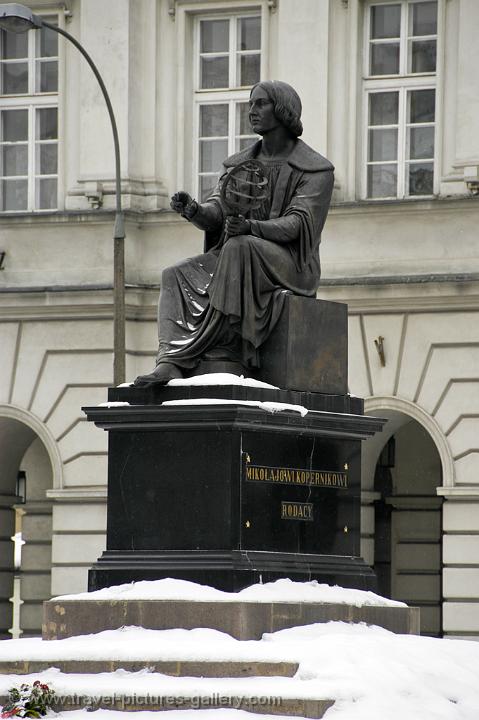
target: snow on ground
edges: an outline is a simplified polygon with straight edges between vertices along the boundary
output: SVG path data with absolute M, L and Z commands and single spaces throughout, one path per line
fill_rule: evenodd
M 273 720 L 280 720 L 280 716 L 276 715 L 251 713 L 241 710 L 222 708 L 221 713 L 216 709 L 183 710 L 171 711 L 165 720 Z M 92 720 L 92 715 L 85 710 L 79 710 L 59 713 L 53 716 L 61 720 Z M 94 720 L 125 720 L 125 714 L 119 711 L 105 710 L 100 709 L 95 711 Z M 159 717 L 157 713 L 146 711 L 136 711 L 133 720 L 160 720 L 161 716 Z M 296 717 L 296 720 L 303 720 L 300 718 Z
M 293 404 L 268 401 L 238 400 L 215 398 L 197 398 L 193 399 L 182 399 L 165 401 L 160 404 L 164 406 L 199 405 L 242 405 L 258 407 L 272 413 L 286 411 L 298 412 L 304 417 L 309 411 L 304 406 Z
M 39 638 L 12 640 L 0 643 L 0 661 L 12 661 L 24 657 L 34 661 L 77 660 L 101 660 L 120 659 L 126 661 L 157 660 L 199 661 L 206 660 L 221 662 L 233 660 L 242 661 L 283 661 L 283 650 L 270 642 L 260 643 L 253 641 L 239 641 L 226 633 L 206 628 L 192 629 L 152 630 L 139 627 L 124 627 L 118 630 L 108 630 L 93 634 L 68 638 L 61 640 L 43 641 Z
M 205 602 L 296 602 L 349 604 L 359 607 L 366 605 L 405 607 L 404 603 L 384 598 L 372 592 L 326 585 L 316 581 L 298 582 L 285 578 L 273 582 L 252 585 L 238 592 L 227 592 L 188 581 L 170 578 L 160 580 L 136 582 L 114 586 L 91 592 L 59 596 L 55 600 L 178 600 Z
M 210 696 L 336 699 L 336 704 L 325 713 L 325 720 L 476 720 L 479 716 L 479 642 L 429 638 L 407 635 L 396 635 L 382 628 L 338 622 L 331 622 L 289 629 L 266 635 L 259 641 L 237 641 L 211 630 L 189 631 L 191 659 L 196 659 L 195 646 L 202 643 L 204 655 L 220 655 L 229 644 L 228 650 L 233 660 L 237 649 L 239 659 L 245 658 L 240 647 L 274 648 L 278 659 L 299 660 L 299 668 L 295 677 L 217 678 L 193 678 L 171 677 L 145 671 L 131 673 L 122 670 L 94 675 L 63 674 L 54 669 L 28 676 L 0 676 L 0 695 L 13 685 L 38 679 L 51 685 L 58 694 L 73 694 L 98 697 L 121 693 L 139 698 L 147 696 L 176 696 L 195 699 Z M 169 711 L 168 720 L 218 720 L 229 719 L 246 720 L 246 714 L 224 709 L 211 711 Z M 38 647 L 39 641 L 26 640 L 0 642 L 2 654 L 10 647 L 16 648 L 18 660 L 31 656 L 29 648 Z M 166 652 L 175 631 L 149 631 L 156 639 L 158 657 L 164 648 Z M 125 716 L 116 711 L 98 711 L 94 717 L 98 720 L 113 720 Z M 61 713 L 60 717 L 70 720 L 86 719 L 86 711 Z M 129 642 L 141 645 L 145 636 L 130 628 Z M 113 638 L 129 631 L 120 630 L 101 634 L 104 642 L 114 642 Z M 142 712 L 142 720 L 154 720 L 153 713 Z M 72 640 L 62 640 L 54 644 L 69 644 Z M 42 642 L 46 650 L 54 641 Z M 185 636 L 184 651 L 189 646 Z M 262 715 L 254 714 L 254 719 L 259 720 Z M 93 642 L 85 637 L 82 642 Z
M 58 695 L 79 696 L 93 705 L 102 698 L 129 696 L 139 704 L 152 697 L 186 699 L 205 709 L 211 697 L 293 699 L 334 699 L 336 704 L 325 713 L 325 720 L 479 720 L 479 642 L 397 635 L 379 627 L 330 621 L 264 634 L 260 641 L 240 641 L 216 630 L 201 628 L 193 630 L 151 630 L 129 627 L 57 641 L 43 641 L 39 639 L 9 640 L 0 642 L 0 661 L 43 660 L 53 665 L 58 660 L 104 660 L 109 659 L 165 661 L 287 661 L 299 664 L 295 677 L 206 678 L 174 677 L 148 671 L 83 674 L 65 674 L 54 668 L 28 676 L 0 674 L 0 694 L 5 695 L 12 686 L 37 680 L 48 683 Z M 69 598 L 124 599 L 129 598 L 210 601 L 253 601 L 348 602 L 354 604 L 400 605 L 369 592 L 331 587 L 314 582 L 298 583 L 285 579 L 248 588 L 238 593 L 227 593 L 185 581 L 167 579 L 158 581 L 129 584 Z M 169 710 L 168 720 L 257 720 L 276 717 L 270 714 L 247 713 L 238 702 L 238 709 Z M 125 715 L 117 710 L 97 710 L 95 720 L 125 720 Z M 86 710 L 61 712 L 57 717 L 67 720 L 87 720 Z M 135 714 L 135 720 L 157 720 L 158 714 L 144 711 Z

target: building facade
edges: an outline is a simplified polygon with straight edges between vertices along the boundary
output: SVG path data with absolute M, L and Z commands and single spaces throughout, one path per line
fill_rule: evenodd
M 362 538 L 364 558 L 377 570 L 381 592 L 421 606 L 424 633 L 475 638 L 479 636 L 479 202 L 479 73 L 479 6 L 476 0 L 70 0 L 63 2 L 43 0 L 28 6 L 78 39 L 92 56 L 107 84 L 118 123 L 122 160 L 122 198 L 126 213 L 126 308 L 127 380 L 152 369 L 156 350 L 156 306 L 162 268 L 201 250 L 202 234 L 169 210 L 169 196 L 181 187 L 200 199 L 214 186 L 222 158 L 254 139 L 246 119 L 249 89 L 258 79 L 279 78 L 293 85 L 303 99 L 304 140 L 332 160 L 337 170 L 333 201 L 323 237 L 321 298 L 349 303 L 349 387 L 352 394 L 366 398 L 366 412 L 389 419 L 384 432 L 364 445 Z M 107 435 L 86 422 L 80 406 L 102 403 L 112 379 L 114 155 L 111 128 L 98 84 L 77 49 L 46 29 L 19 35 L 1 33 L 0 128 L 0 630 L 5 634 L 11 627 L 15 573 L 20 578 L 20 628 L 26 635 L 38 632 L 43 598 L 86 589 L 87 569 L 104 549 L 106 516 Z M 24 541 L 21 566 L 15 570 L 12 537 L 20 528 Z

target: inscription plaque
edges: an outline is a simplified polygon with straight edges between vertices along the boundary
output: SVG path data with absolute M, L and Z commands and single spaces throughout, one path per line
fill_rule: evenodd
M 312 437 L 283 434 L 280 443 L 274 434 L 267 433 L 259 434 L 248 430 L 242 433 L 241 455 L 242 459 L 240 499 L 242 514 L 240 546 L 242 550 L 274 551 L 277 546 L 287 553 L 316 553 L 351 556 L 359 554 L 359 509 L 360 495 L 359 466 L 360 460 L 359 445 L 352 440 L 337 439 L 333 437 Z M 346 526 L 354 531 L 344 532 Z
M 256 465 L 246 464 L 246 480 L 257 482 L 267 482 L 297 485 L 304 485 L 320 487 L 348 488 L 348 473 L 344 471 L 314 470 L 299 468 L 278 467 L 272 466 Z
M 313 503 L 304 503 L 283 501 L 281 504 L 281 519 L 285 520 L 308 521 L 314 521 L 313 510 Z

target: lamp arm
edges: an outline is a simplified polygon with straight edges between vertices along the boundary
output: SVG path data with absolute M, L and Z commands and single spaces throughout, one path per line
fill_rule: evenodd
M 114 311 L 113 333 L 114 337 L 114 364 L 113 373 L 115 386 L 125 381 L 125 277 L 124 244 L 125 233 L 124 220 L 121 203 L 121 180 L 119 140 L 116 122 L 111 102 L 103 80 L 95 64 L 90 56 L 80 43 L 71 35 L 63 29 L 53 25 L 42 19 L 42 26 L 54 31 L 63 36 L 68 40 L 80 51 L 92 70 L 102 91 L 108 110 L 113 134 L 115 157 L 116 191 L 116 210 L 114 232 L 113 236 L 114 242 L 113 258 L 114 266 L 113 291 Z
M 80 52 L 88 63 L 94 74 L 100 86 L 109 114 L 113 135 L 115 156 L 116 178 L 116 217 L 114 239 L 120 239 L 125 237 L 124 224 L 122 215 L 121 196 L 121 185 L 120 152 L 118 132 L 115 118 L 110 98 L 102 78 L 95 64 L 90 56 L 80 43 L 71 35 L 66 31 L 42 19 L 42 26 L 54 31 L 68 39 Z

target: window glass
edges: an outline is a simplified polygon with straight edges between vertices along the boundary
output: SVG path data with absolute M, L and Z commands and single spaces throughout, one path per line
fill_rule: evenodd
M 435 72 L 436 68 L 436 40 L 426 41 L 410 41 L 410 73 L 424 73 Z
M 19 62 L 13 63 L 2 63 L 1 74 L 1 94 L 6 95 L 11 95 L 26 94 L 28 91 L 28 63 Z
M 44 92 L 56 92 L 58 88 L 58 66 L 56 61 L 37 61 L 37 69 L 36 84 L 37 92 L 43 93 Z
M 202 140 L 200 143 L 200 172 L 219 172 L 222 166 L 222 162 L 226 157 L 228 153 L 228 145 L 227 140 L 215 140 L 209 141 Z
M 386 165 L 371 165 L 368 169 L 368 197 L 376 198 L 393 197 L 397 195 L 397 164 L 388 164 Z
M 249 89 L 261 79 L 261 15 L 243 15 L 232 13 L 225 17 L 198 18 L 199 31 L 196 36 L 199 42 L 196 52 L 198 70 L 195 103 L 198 109 L 195 115 L 196 131 L 196 164 L 198 196 L 204 200 L 216 187 L 224 159 L 253 143 L 256 137 L 251 128 L 248 115 Z
M 200 84 L 201 88 L 206 89 L 224 88 L 228 87 L 229 71 L 229 57 L 203 57 L 201 60 L 201 79 Z
M 52 209 L 56 208 L 57 202 L 57 178 L 42 178 L 36 180 L 37 206 L 41 209 Z
M 43 140 L 56 139 L 58 135 L 57 120 L 57 108 L 42 108 L 37 110 L 37 124 L 36 122 L 37 131 L 36 135 L 37 139 Z
M 236 128 L 235 149 L 236 153 L 252 144 L 258 137 L 253 132 L 249 120 L 249 102 L 241 102 L 236 104 Z
M 37 144 L 37 168 L 40 175 L 48 175 L 57 173 L 58 165 L 58 151 L 57 144 Z
M 3 211 L 18 211 L 27 210 L 28 206 L 28 180 L 4 180 L 0 180 L 0 209 Z
M 437 0 L 398 0 L 394 2 L 372 2 L 369 7 L 367 55 L 368 73 L 364 81 L 367 109 L 367 127 L 365 131 L 365 190 L 367 198 L 387 198 L 430 195 L 434 193 L 435 100 L 438 6 Z
M 410 135 L 410 159 L 429 159 L 434 157 L 434 127 L 412 127 L 409 129 Z
M 376 41 L 394 38 L 400 38 L 401 24 L 401 5 L 397 4 L 390 5 L 379 5 L 371 7 L 371 19 L 370 36 L 371 40 L 370 55 L 370 75 L 382 75 L 395 74 L 399 73 L 400 50 L 400 46 L 399 42 L 378 42 Z
M 401 16 L 401 4 L 393 5 L 380 5 L 371 7 L 371 39 L 395 38 L 399 38 L 400 34 Z
M 399 96 L 399 92 L 379 92 L 370 94 L 369 125 L 385 125 L 396 124 L 398 120 Z
M 369 161 L 380 161 L 397 160 L 397 129 L 370 129 L 369 134 Z
M 427 89 L 425 90 L 418 90 L 410 91 L 409 95 L 410 99 L 410 105 L 409 122 L 414 123 L 434 122 L 435 118 L 435 89 Z
M 384 44 L 373 44 L 371 47 L 371 67 L 370 71 L 371 75 L 381 75 L 398 74 L 399 72 L 400 50 L 399 43 L 394 43 Z
M 200 106 L 200 137 L 224 136 L 228 135 L 228 104 L 212 104 L 210 105 L 204 105 Z
M 49 57 L 58 57 L 58 33 L 48 28 L 43 27 L 36 31 L 37 35 L 36 50 L 36 57 L 40 57 L 44 58 Z
M 16 34 L 0 31 L 0 212 L 12 212 L 55 209 L 58 205 L 58 111 L 55 95 L 58 91 L 58 34 L 53 30 L 44 27 L 33 32 Z M 56 22 L 50 15 L 47 19 L 53 26 Z
M 239 135 L 248 135 L 253 136 L 253 135 L 249 119 L 249 102 L 241 102 L 236 104 L 237 120 L 237 129 Z
M 260 78 L 260 54 L 256 55 L 243 55 L 239 57 L 240 68 L 239 69 L 239 86 L 251 86 L 257 83 Z
M 18 34 L 1 30 L 0 32 L 1 54 L 1 59 L 22 59 L 28 57 L 28 33 Z
M 200 176 L 199 183 L 199 194 L 200 202 L 202 202 L 212 195 L 216 187 L 218 180 L 217 175 L 211 176 Z
M 24 140 L 28 140 L 28 110 L 24 109 L 15 110 L 1 110 L 1 140 L 7 142 L 15 142 Z
M 1 163 L 2 161 L 1 170 L 2 176 L 24 176 L 28 174 L 28 145 L 18 144 L 11 146 L 2 146 Z
M 261 28 L 260 17 L 250 17 L 246 18 L 240 18 L 238 21 L 238 49 L 242 51 L 249 50 L 259 50 L 261 46 Z
M 416 36 L 435 35 L 437 32 L 437 2 L 417 2 L 419 3 L 414 3 L 410 6 L 411 12 L 411 16 L 412 30 L 411 35 Z
M 205 20 L 200 22 L 200 43 L 201 53 L 206 53 L 229 52 L 229 20 Z
M 408 194 L 412 196 L 423 195 L 431 195 L 433 192 L 433 163 L 423 163 L 419 164 L 409 164 L 409 183 Z

